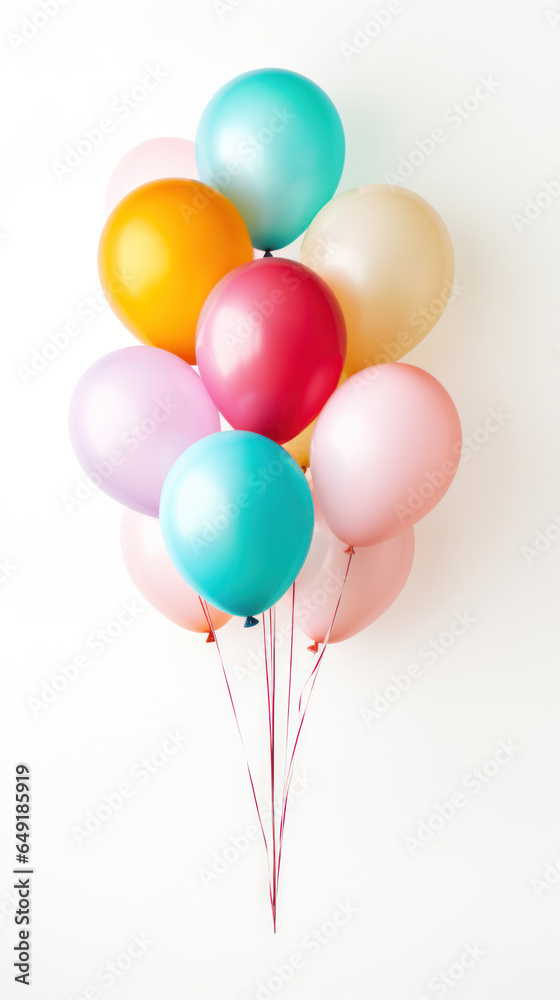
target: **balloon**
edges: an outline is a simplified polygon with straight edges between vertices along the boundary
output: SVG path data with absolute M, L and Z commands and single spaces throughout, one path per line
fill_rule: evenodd
M 235 207 L 222 195 L 196 180 L 167 179 L 152 182 L 134 190 L 119 203 L 106 221 L 99 244 L 98 263 L 101 285 L 111 308 L 127 328 L 142 342 L 171 351 L 190 363 L 195 363 L 194 346 L 197 320 L 204 301 L 216 283 L 231 269 L 254 258 L 247 228 Z
M 313 540 L 305 563 L 296 580 L 295 591 L 295 621 L 304 634 L 316 642 L 323 643 L 330 631 L 329 643 L 335 643 L 351 637 L 366 628 L 384 613 L 398 597 L 409 576 L 414 557 L 414 528 L 408 528 L 392 538 L 377 545 L 355 549 L 344 584 L 348 561 L 345 544 L 332 533 L 325 520 L 312 487 L 315 516 Z M 281 600 L 291 611 L 291 590 Z
M 296 436 L 289 441 L 285 442 L 283 446 L 300 466 L 304 472 L 309 468 L 310 460 L 309 455 L 312 435 L 316 422 L 316 418 Z M 344 369 L 337 385 L 340 385 L 348 377 Z
M 318 210 L 333 196 L 341 176 L 345 153 L 344 131 L 336 108 L 324 91 L 305 76 L 283 69 L 261 69 L 245 73 L 228 82 L 213 97 L 203 113 L 196 136 L 196 159 L 201 179 L 226 194 L 243 215 L 251 233 L 253 245 L 264 250 L 287 246 L 305 230 Z
M 139 512 L 157 517 L 161 490 L 166 476 L 176 459 L 192 444 L 203 436 L 214 433 L 220 429 L 219 415 L 196 372 L 173 354 L 156 348 L 135 346 L 118 350 L 101 358 L 86 371 L 75 388 L 70 405 L 69 424 L 72 446 L 87 475 L 111 497 Z
M 131 510 L 125 510 L 121 521 L 121 547 L 126 568 L 135 585 L 144 597 L 156 610 L 181 627 L 194 632 L 209 633 L 209 627 L 198 596 L 181 576 L 173 564 L 166 550 L 158 519 L 140 514 Z M 209 608 L 214 629 L 221 628 L 231 617 L 214 608 Z
M 348 340 L 347 369 L 350 375 L 370 365 L 398 360 L 420 342 L 432 328 L 444 310 L 452 291 L 454 271 L 454 255 L 450 236 L 441 218 L 429 203 L 413 192 L 383 184 L 374 184 L 344 192 L 327 204 L 312 222 L 302 244 L 300 259 L 324 278 L 339 299 L 346 320 Z
M 313 529 L 313 502 L 306 478 L 291 457 L 275 443 L 262 436 L 243 431 L 227 431 L 204 438 L 188 449 L 174 465 L 165 482 L 161 497 L 160 518 L 165 544 L 176 567 L 189 584 L 209 602 L 230 614 L 249 616 L 257 614 L 275 604 L 292 583 L 303 564 L 310 546 Z
M 194 142 L 180 138 L 163 137 L 150 139 L 134 147 L 119 161 L 109 179 L 105 199 L 106 214 L 110 213 L 123 197 L 139 186 L 158 179 L 173 178 L 198 179 L 196 164 Z
M 281 443 L 294 437 L 314 419 L 337 385 L 345 357 L 345 329 L 340 307 L 327 285 L 310 270 L 295 262 L 279 258 L 267 258 L 243 265 L 226 275 L 211 293 L 202 310 L 197 331 L 196 358 L 200 374 L 213 401 L 231 426 L 261 434 Z
M 461 452 L 461 425 L 454 403 L 442 385 L 425 371 L 407 364 L 380 364 L 349 378 L 330 398 L 317 421 L 311 444 L 311 470 L 318 499 L 325 518 L 334 534 L 348 545 L 367 546 L 386 540 L 414 524 L 431 511 L 447 491 L 455 475 Z

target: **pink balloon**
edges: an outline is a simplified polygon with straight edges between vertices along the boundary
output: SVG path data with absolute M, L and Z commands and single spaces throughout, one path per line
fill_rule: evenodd
M 373 623 L 391 606 L 402 590 L 409 576 L 414 557 L 414 529 L 409 528 L 392 538 L 377 545 L 356 549 L 351 561 L 347 579 L 344 583 L 348 562 L 345 543 L 339 540 L 329 528 L 319 506 L 315 491 L 312 486 L 315 511 L 315 525 L 312 543 L 307 559 L 296 581 L 295 594 L 295 620 L 300 629 L 312 640 L 322 643 L 327 636 L 342 591 L 342 595 L 328 642 L 336 643 L 355 635 Z M 291 588 L 281 601 L 291 610 Z
M 198 174 L 196 166 L 194 142 L 185 139 L 165 137 L 150 139 L 134 147 L 120 160 L 110 177 L 107 187 L 105 199 L 105 208 L 107 216 L 129 191 L 151 181 L 171 177 L 184 178 L 198 180 Z
M 232 428 L 260 433 L 281 444 L 293 438 L 315 418 L 338 383 L 346 353 L 346 331 L 340 305 L 326 283 L 307 267 L 286 259 L 272 257 L 239 266 L 224 277 L 214 288 L 204 304 L 197 327 L 196 358 L 200 374 L 214 402 Z
M 71 442 L 77 457 L 90 479 L 114 499 L 142 513 L 158 517 L 161 490 L 167 474 L 178 457 L 194 442 L 207 435 L 220 430 L 219 414 L 209 397 L 200 378 L 188 364 L 174 354 L 151 346 L 132 346 L 110 353 L 93 364 L 77 383 L 70 405 L 69 422 Z
M 355 374 L 340 386 L 328 401 L 319 417 L 311 440 L 310 465 L 319 502 L 326 520 L 336 536 L 348 544 L 367 546 L 389 539 L 421 519 L 441 500 L 454 478 L 461 454 L 461 425 L 454 403 L 442 385 L 425 371 L 406 363 L 378 364 Z
M 138 589 L 149 603 L 157 610 L 179 626 L 194 632 L 209 633 L 209 628 L 198 596 L 178 572 L 166 550 L 158 519 L 125 509 L 121 524 L 121 546 L 125 564 L 129 574 Z M 212 624 L 216 630 L 225 625 L 231 616 L 209 605 Z

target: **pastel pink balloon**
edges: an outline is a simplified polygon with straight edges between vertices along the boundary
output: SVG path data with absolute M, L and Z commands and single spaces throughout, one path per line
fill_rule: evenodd
M 319 417 L 311 441 L 310 466 L 319 502 L 326 520 L 335 535 L 348 544 L 367 546 L 389 539 L 426 516 L 442 498 L 451 484 L 459 464 L 462 438 L 459 416 L 450 395 L 435 378 L 420 368 L 401 363 L 379 364 L 357 373 L 341 385 L 328 400 Z
M 121 524 L 121 545 L 124 561 L 129 574 L 135 585 L 149 603 L 162 614 L 178 625 L 193 632 L 208 633 L 209 628 L 198 596 L 178 572 L 166 550 L 158 519 L 125 509 Z M 231 616 L 209 605 L 212 624 L 216 630 L 225 625 Z
M 144 514 L 158 517 L 160 496 L 164 481 L 173 464 L 190 445 L 201 438 L 220 430 L 219 414 L 197 373 L 184 361 L 172 353 L 150 346 L 131 346 L 108 354 L 93 364 L 78 382 L 70 403 L 69 422 L 71 442 L 77 457 L 89 478 L 114 499 Z
M 356 548 L 351 560 L 347 578 L 344 584 L 348 561 L 345 544 L 336 537 L 327 525 L 312 487 L 315 511 L 315 526 L 310 550 L 305 563 L 296 580 L 295 595 L 295 620 L 300 629 L 312 640 L 322 643 L 327 637 L 341 592 L 342 596 L 330 634 L 329 643 L 339 642 L 355 635 L 373 623 L 392 605 L 402 590 L 409 576 L 414 557 L 414 530 L 410 527 L 389 540 L 370 547 Z M 291 588 L 282 600 L 284 605 L 291 609 Z
M 180 138 L 163 137 L 150 139 L 134 147 L 120 160 L 110 177 L 107 187 L 105 199 L 105 209 L 107 216 L 123 197 L 139 186 L 154 180 L 173 177 L 197 180 L 198 176 L 195 157 L 195 142 Z

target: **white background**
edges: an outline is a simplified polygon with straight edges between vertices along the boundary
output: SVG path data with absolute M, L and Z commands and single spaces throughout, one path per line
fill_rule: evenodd
M 560 170 L 560 6 L 557 0 L 405 0 L 387 27 L 355 55 L 341 49 L 384 3 L 287 0 L 243 0 L 220 12 L 210 0 L 71 0 L 22 46 L 9 40 L 38 6 L 5 0 L 1 14 L 3 137 L 0 208 L 2 471 L 0 536 L 2 619 L 0 834 L 0 988 L 3 998 L 21 995 L 12 971 L 13 770 L 19 759 L 32 765 L 34 795 L 34 987 L 41 1000 L 110 995 L 114 1000 L 251 998 L 297 952 L 306 964 L 274 994 L 295 1000 L 416 1000 L 447 995 L 472 1000 L 559 1000 L 560 885 L 541 886 L 560 853 L 558 623 L 560 351 L 557 298 L 560 204 L 553 198 L 527 226 L 514 219 Z M 392 609 L 364 634 L 327 652 L 297 766 L 309 787 L 294 803 L 287 831 L 277 937 L 271 933 L 262 845 L 255 843 L 208 886 L 200 875 L 254 819 L 244 764 L 214 649 L 160 617 L 140 599 L 120 560 L 118 506 L 97 492 L 69 512 L 62 501 L 83 477 L 67 440 L 68 399 L 79 376 L 97 357 L 133 341 L 106 307 L 36 376 L 26 380 L 21 369 L 98 289 L 96 254 L 107 178 L 120 157 L 136 143 L 161 134 L 193 138 L 204 104 L 223 82 L 244 70 L 266 65 L 290 67 L 315 79 L 333 98 L 344 120 L 348 153 L 341 189 L 383 179 L 489 76 L 499 85 L 412 173 L 405 183 L 433 203 L 451 229 L 461 292 L 428 338 L 407 358 L 439 377 L 457 402 L 466 436 L 477 440 L 446 499 L 417 529 L 417 554 L 409 584 Z M 81 164 L 59 181 L 53 167 L 151 67 L 163 70 L 167 78 Z M 34 713 L 30 700 L 132 599 L 143 612 L 49 707 Z M 170 729 L 187 742 L 81 847 L 72 830 L 163 744 Z M 459 791 L 466 804 L 426 845 L 412 852 L 404 841 Z M 413 662 L 422 674 L 369 726 L 362 712 Z M 301 943 L 334 915 L 340 902 L 359 911 L 328 943 L 312 950 Z M 99 979 L 101 969 L 125 953 L 136 933 L 152 943 L 110 987 Z M 432 664 L 420 652 L 465 611 L 475 620 Z M 518 749 L 476 795 L 467 775 L 493 757 L 502 740 Z M 468 945 L 481 955 L 459 980 L 441 978 Z M 241 701 L 261 690 L 262 672 L 235 687 Z M 491 410 L 508 415 L 492 434 L 483 429 Z

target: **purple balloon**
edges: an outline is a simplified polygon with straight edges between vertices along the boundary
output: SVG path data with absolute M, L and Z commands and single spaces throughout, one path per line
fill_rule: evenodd
M 157 517 L 162 486 L 171 467 L 187 448 L 202 437 L 220 430 L 219 415 L 200 378 L 187 363 L 170 352 L 150 346 L 132 346 L 113 352 L 94 363 L 78 382 L 71 400 L 69 418 L 70 438 L 77 457 L 89 478 L 110 496 L 136 511 Z

